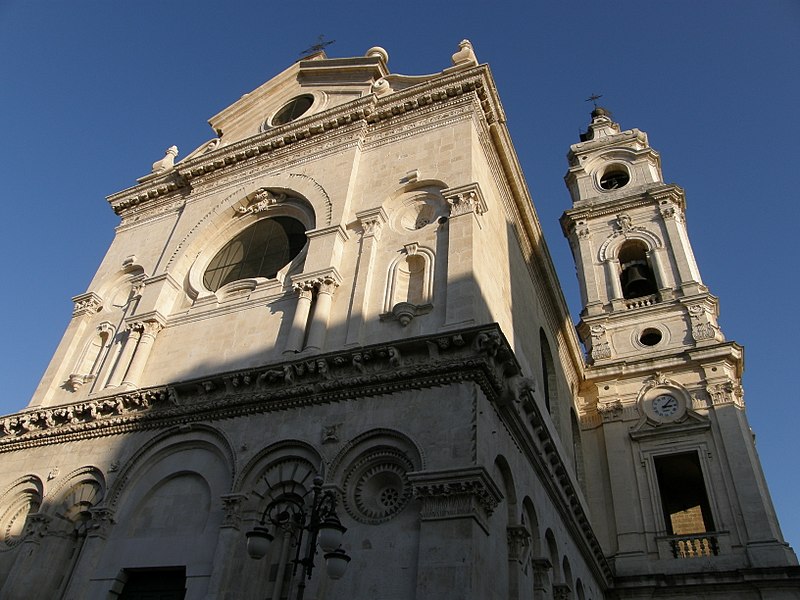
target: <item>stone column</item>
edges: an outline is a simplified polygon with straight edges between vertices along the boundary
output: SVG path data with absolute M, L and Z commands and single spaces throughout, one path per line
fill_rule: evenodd
M 661 200 L 660 205 L 661 214 L 667 231 L 668 244 L 670 244 L 680 279 L 681 292 L 685 295 L 689 295 L 701 292 L 703 286 L 699 271 L 693 253 L 685 226 L 683 214 L 680 208 L 669 201 Z
M 141 322 L 141 333 L 128 369 L 122 383 L 123 386 L 134 388 L 138 386 L 139 380 L 143 372 L 152 349 L 153 343 L 158 332 L 163 327 L 159 322 L 152 320 Z
M 302 351 L 312 303 L 313 295 L 313 286 L 311 282 L 301 282 L 293 284 L 293 289 L 298 296 L 290 332 L 283 354 L 293 354 Z
M 106 387 L 116 387 L 120 385 L 129 367 L 141 335 L 144 329 L 142 323 L 136 322 L 127 324 L 127 336 L 123 343 L 122 349 L 110 375 Z
M 476 239 L 476 229 L 480 229 L 480 217 L 488 210 L 478 183 L 472 183 L 467 185 L 443 190 L 442 193 L 450 205 L 449 228 L 449 244 L 447 260 L 447 295 L 445 325 L 469 324 L 474 321 L 476 305 L 481 295 L 474 278 L 474 258 Z
M 575 223 L 574 231 L 570 241 L 574 254 L 575 264 L 585 267 L 579 270 L 579 285 L 583 303 L 589 316 L 603 313 L 603 302 L 598 285 L 598 280 L 593 258 L 594 253 L 590 230 L 586 221 L 580 220 Z
M 356 273 L 356 278 L 353 285 L 353 292 L 349 314 L 346 344 L 357 344 L 360 340 L 361 330 L 366 320 L 370 317 L 369 308 L 372 287 L 375 276 L 373 265 L 375 261 L 376 247 L 380 237 L 381 230 L 387 219 L 386 215 L 382 208 L 366 210 L 356 214 L 362 229 L 361 244 Z
M 314 306 L 312 319 L 309 327 L 309 331 L 307 339 L 306 348 L 310 350 L 321 350 L 324 346 L 332 304 L 332 296 L 339 283 L 338 277 L 334 277 L 331 273 L 318 278 L 316 284 L 317 290 L 316 301 Z
M 539 558 L 534 558 L 532 562 L 533 569 L 534 589 L 534 600 L 546 600 L 549 586 L 549 574 L 552 569 L 552 564 L 548 558 L 541 557 Z
M 82 549 L 69 580 L 65 582 L 67 586 L 62 596 L 64 600 L 80 600 L 85 597 L 87 588 L 105 549 L 106 540 L 110 534 L 114 523 L 113 510 L 106 508 L 90 508 L 92 516 L 87 525 L 87 533 Z
M 242 593 L 236 576 L 237 562 L 233 557 L 241 556 L 245 560 L 251 560 L 245 557 L 246 535 L 241 531 L 242 511 L 242 505 L 247 496 L 243 494 L 234 493 L 221 496 L 224 513 L 224 518 L 220 527 L 212 563 L 213 567 L 208 586 L 208 600 L 220 600 L 237 596 Z
M 624 299 L 620 276 L 621 270 L 619 260 L 615 258 L 608 258 L 605 262 L 606 277 L 610 286 L 611 296 L 611 301 Z

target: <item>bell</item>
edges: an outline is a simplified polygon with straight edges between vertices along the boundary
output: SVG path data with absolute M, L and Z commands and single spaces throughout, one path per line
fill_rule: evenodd
M 634 264 L 627 268 L 623 273 L 623 294 L 625 298 L 636 298 L 654 293 L 653 287 L 651 282 L 647 275 L 646 267 Z

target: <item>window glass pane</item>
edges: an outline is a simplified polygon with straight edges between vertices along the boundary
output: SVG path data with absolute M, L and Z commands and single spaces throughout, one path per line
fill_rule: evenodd
M 306 244 L 305 228 L 298 220 L 287 217 L 277 217 L 272 219 L 262 219 L 240 233 L 224 246 L 210 262 L 203 279 L 204 284 L 210 291 L 215 291 L 228 283 L 241 279 L 259 277 L 274 278 L 279 270 L 295 258 Z

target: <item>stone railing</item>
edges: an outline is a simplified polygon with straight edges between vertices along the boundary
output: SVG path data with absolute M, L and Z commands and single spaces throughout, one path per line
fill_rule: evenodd
M 691 558 L 715 556 L 719 554 L 719 548 L 716 535 L 706 533 L 680 536 L 671 536 L 668 538 L 672 552 L 673 558 Z
M 657 294 L 652 294 L 654 295 L 645 296 L 637 298 L 631 299 L 625 301 L 625 305 L 626 309 L 633 309 L 651 306 L 657 303 L 658 299 Z

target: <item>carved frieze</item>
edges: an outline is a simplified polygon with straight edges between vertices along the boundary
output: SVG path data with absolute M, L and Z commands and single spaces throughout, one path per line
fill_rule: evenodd
M 601 416 L 603 422 L 608 422 L 621 420 L 623 415 L 623 404 L 618 398 L 609 402 L 605 402 L 598 404 L 597 409 L 598 412 Z

